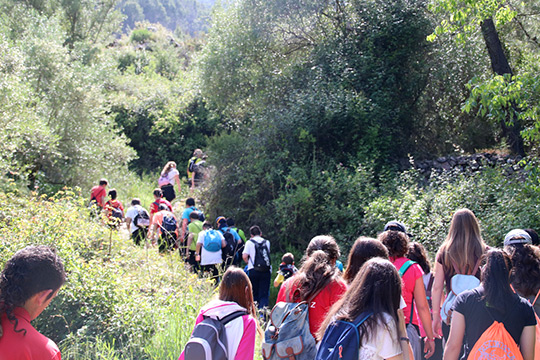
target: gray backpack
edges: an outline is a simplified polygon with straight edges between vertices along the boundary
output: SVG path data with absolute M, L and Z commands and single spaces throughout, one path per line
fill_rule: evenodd
M 290 297 L 289 288 L 286 288 L 286 302 L 278 302 L 274 307 L 270 315 L 270 320 L 265 331 L 265 337 L 263 341 L 261 350 L 264 360 L 280 360 L 284 359 L 303 360 L 311 360 L 315 359 L 317 353 L 316 342 L 310 331 L 308 314 L 311 301 L 316 297 L 321 290 L 318 291 L 305 301 L 297 303 L 292 301 L 299 300 L 299 289 L 295 290 L 292 298 Z
M 226 316 L 221 319 L 217 319 L 205 316 L 203 320 L 196 325 L 190 339 L 185 346 L 184 351 L 184 360 L 228 360 L 227 338 L 225 328 L 225 324 L 237 318 L 248 314 L 244 311 L 236 311 Z

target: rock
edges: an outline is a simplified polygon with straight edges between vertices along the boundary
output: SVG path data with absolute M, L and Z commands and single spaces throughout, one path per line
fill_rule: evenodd
M 446 157 L 439 157 L 437 160 L 437 162 L 442 163 L 446 162 Z

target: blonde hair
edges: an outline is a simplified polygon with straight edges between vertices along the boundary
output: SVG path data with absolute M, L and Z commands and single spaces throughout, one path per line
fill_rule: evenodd
M 444 254 L 444 267 L 452 269 L 455 262 L 459 272 L 467 274 L 473 270 L 477 262 L 485 252 L 486 246 L 482 238 L 478 221 L 476 217 L 472 211 L 468 209 L 459 209 L 453 215 L 448 234 L 439 251 L 442 254 Z
M 169 161 L 164 167 L 161 173 L 161 175 L 165 175 L 169 173 L 169 172 L 172 168 L 176 168 L 177 165 L 176 164 L 174 161 Z
M 203 153 L 201 149 L 195 149 L 193 153 L 193 156 L 200 157 L 204 154 Z

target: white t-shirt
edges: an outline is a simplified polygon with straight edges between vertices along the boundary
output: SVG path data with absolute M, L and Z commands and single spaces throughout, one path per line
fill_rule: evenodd
M 380 360 L 386 359 L 401 354 L 402 351 L 398 337 L 396 324 L 393 318 L 388 314 L 384 313 L 382 314 L 384 323 L 379 322 L 374 332 L 362 339 L 363 343 L 359 350 L 359 360 L 365 359 Z
M 135 206 L 130 206 L 132 207 L 129 207 L 126 213 L 126 218 L 130 218 L 131 219 L 130 226 L 130 233 L 132 233 L 136 231 L 139 227 L 138 227 L 134 224 L 134 220 L 137 215 L 138 215 L 138 211 Z M 136 205 L 139 206 L 141 205 Z
M 174 181 L 175 176 L 179 176 L 179 171 L 175 168 L 173 168 L 169 170 L 168 175 L 169 182 L 174 185 L 175 183 L 175 179 Z
M 254 261 L 256 252 L 255 245 L 251 240 L 256 241 L 256 242 L 260 244 L 264 242 L 265 242 L 269 252 L 270 254 L 270 241 L 266 240 L 259 236 L 256 236 L 250 239 L 250 240 L 246 241 L 244 249 L 243 254 L 247 254 L 249 255 L 248 266 L 247 271 L 251 270 L 254 266 L 253 261 Z
M 169 184 L 174 185 L 175 183 L 175 179 L 174 181 L 175 176 L 179 176 L 179 171 L 175 168 L 171 168 L 167 174 L 167 179 L 169 183 Z M 159 186 L 164 186 L 163 184 Z M 161 180 L 161 177 L 160 178 Z
M 221 249 L 215 252 L 210 252 L 204 248 L 204 236 L 208 230 L 203 230 L 198 234 L 197 244 L 202 244 L 201 251 L 201 260 L 200 264 L 203 265 L 219 264 L 222 263 L 222 253 Z M 224 238 L 220 231 L 215 231 L 220 237 L 223 242 Z

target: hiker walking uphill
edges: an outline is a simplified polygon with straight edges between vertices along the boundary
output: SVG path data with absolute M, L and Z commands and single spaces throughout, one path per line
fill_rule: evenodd
M 158 188 L 153 191 L 154 201 L 150 206 L 150 221 L 152 222 L 153 217 L 159 210 L 160 203 L 166 205 L 168 210 L 172 212 L 173 211 L 172 206 L 170 202 L 163 198 L 163 193 L 161 189 Z
M 150 217 L 148 212 L 141 205 L 140 199 L 134 198 L 131 202 L 131 207 L 128 208 L 125 219 L 126 223 L 131 235 L 132 240 L 134 241 L 135 245 L 139 245 L 144 242 L 147 236 L 148 230 L 150 223 Z
M 181 355 L 178 360 L 216 360 L 220 359 L 241 360 L 253 360 L 255 351 L 255 336 L 258 330 L 257 314 L 251 290 L 251 284 L 245 273 L 240 268 L 230 267 L 224 274 L 219 287 L 219 294 L 218 299 L 212 300 L 202 308 L 196 320 L 194 330 Z
M 432 327 L 431 315 L 425 292 L 423 280 L 423 272 L 419 265 L 411 261 L 405 257 L 408 250 L 409 238 L 404 225 L 396 221 L 392 221 L 387 224 L 383 233 L 379 234 L 378 238 L 388 249 L 390 260 L 396 267 L 403 281 L 403 285 L 402 294 L 406 304 L 404 311 L 405 322 L 407 325 L 407 332 L 413 351 L 415 360 L 420 360 L 423 358 L 421 340 L 419 332 L 420 322 L 428 335 L 424 338 L 424 345 L 425 357 L 428 358 L 432 356 L 435 350 L 435 345 Z
M 101 179 L 98 185 L 93 187 L 91 190 L 90 195 L 90 206 L 95 208 L 98 213 L 102 210 L 105 204 L 106 192 L 106 188 L 108 185 L 108 181 L 105 179 Z
M 234 259 L 233 260 L 233 265 L 237 266 L 241 266 L 240 265 L 242 261 L 242 255 L 245 245 L 247 239 L 243 230 L 235 226 L 235 220 L 232 218 L 227 218 L 227 227 L 237 232 L 241 239 L 241 244 L 240 242 Z
M 433 316 L 433 333 L 438 336 L 444 335 L 444 339 L 448 339 L 452 313 L 451 309 L 453 302 L 460 291 L 471 289 L 478 286 L 480 279 L 480 264 L 487 247 L 482 238 L 478 221 L 473 212 L 467 209 L 461 209 L 454 212 L 447 237 L 441 246 L 436 256 L 435 275 L 432 292 Z M 443 290 L 445 286 L 447 297 L 443 302 Z
M 226 268 L 227 267 L 233 264 L 237 253 L 240 247 L 243 243 L 241 238 L 237 232 L 233 229 L 228 226 L 226 218 L 220 215 L 216 220 L 218 229 L 222 234 L 225 240 L 226 244 L 225 248 L 222 249 L 222 257 Z
M 181 228 L 180 237 L 183 241 L 186 240 L 187 232 L 186 232 L 188 225 L 191 221 L 190 218 L 190 214 L 195 211 L 198 213 L 200 221 L 204 221 L 204 214 L 196 208 L 195 204 L 195 200 L 192 198 L 187 198 L 185 202 L 185 208 L 182 213 L 181 219 L 182 221 Z
M 206 222 L 203 225 L 203 231 L 199 232 L 196 249 L 196 261 L 200 262 L 201 270 L 204 273 L 209 272 L 216 281 L 219 282 L 219 270 L 217 266 L 222 263 L 222 248 L 226 245 L 223 236 L 219 231 L 212 229 L 212 225 Z
M 482 278 L 481 285 L 458 295 L 454 303 L 449 337 L 445 349 L 444 360 L 457 360 L 461 350 L 465 348 L 465 355 L 472 359 L 514 359 L 533 360 L 535 349 L 535 330 L 536 321 L 534 311 L 528 301 L 520 297 L 512 291 L 509 281 L 512 266 L 510 258 L 503 250 L 493 249 L 486 253 L 486 264 L 482 271 Z M 465 347 L 461 346 L 464 341 Z
M 431 313 L 432 309 L 432 288 L 434 280 L 434 276 L 431 271 L 431 267 L 426 250 L 420 242 L 413 242 L 409 244 L 408 249 L 407 258 L 417 263 L 422 269 L 424 273 L 423 277 L 423 281 L 426 293 L 427 302 Z M 442 359 L 443 353 L 443 343 L 441 338 L 435 336 L 435 352 L 430 358 L 430 360 L 438 360 Z M 425 337 L 426 333 L 422 326 L 420 330 L 421 337 Z
M 270 248 L 270 242 L 262 238 L 262 233 L 258 225 L 250 227 L 250 234 L 251 238 L 246 242 L 243 254 L 243 259 L 247 264 L 248 275 L 253 287 L 253 296 L 258 305 L 259 310 L 269 305 L 269 296 L 271 275 Z
M 185 253 L 186 261 L 190 266 L 192 271 L 198 272 L 199 268 L 199 265 L 196 259 L 197 243 L 199 233 L 203 230 L 203 222 L 199 220 L 199 215 L 197 211 L 190 212 L 190 222 L 188 226 L 188 232 L 186 248 Z
M 193 156 L 189 159 L 187 167 L 187 172 L 188 184 L 192 190 L 197 186 L 204 180 L 204 176 L 202 166 L 203 163 L 205 163 L 205 155 L 201 149 L 197 149 L 193 151 Z
M 29 246 L 15 253 L 12 258 L 8 260 L 0 276 L 0 314 L 1 320 L 0 343 L 0 359 L 7 360 L 31 359 L 36 360 L 61 360 L 60 350 L 55 343 L 37 331 L 30 322 L 39 316 L 57 294 L 60 288 L 64 284 L 66 277 L 62 261 L 52 249 L 46 246 Z
M 117 228 L 124 219 L 124 208 L 122 203 L 117 198 L 117 193 L 116 189 L 111 189 L 108 193 L 110 200 L 107 201 L 104 207 L 105 211 L 107 224 L 112 227 Z
M 291 253 L 285 253 L 282 257 L 278 272 L 276 277 L 274 280 L 274 287 L 278 287 L 285 281 L 294 275 L 298 270 L 294 264 L 294 255 Z
M 521 229 L 514 229 L 505 236 L 504 243 L 504 249 L 511 257 L 513 266 L 511 276 L 511 283 L 513 288 L 517 294 L 527 299 L 532 304 L 536 314 L 540 314 L 540 302 L 539 298 L 540 290 L 540 251 L 537 247 L 532 245 L 532 239 L 529 233 Z
M 353 281 L 341 299 L 332 306 L 317 335 L 321 343 L 315 360 L 345 359 L 398 360 L 409 357 L 408 340 L 405 331 L 404 319 L 398 312 L 401 294 L 401 279 L 395 267 L 387 260 L 379 258 L 374 258 L 367 261 Z
M 320 327 L 332 305 L 341 298 L 347 289 L 345 282 L 341 278 L 340 273 L 334 264 L 340 255 L 339 247 L 334 238 L 327 235 L 321 235 L 313 238 L 308 245 L 304 256 L 305 260 L 298 272 L 291 278 L 284 282 L 278 293 L 277 302 L 292 302 L 296 303 L 304 301 L 309 301 L 309 324 L 310 332 L 315 339 Z
M 159 251 L 161 253 L 172 250 L 177 245 L 178 233 L 178 222 L 175 215 L 171 212 L 165 204 L 159 204 L 159 210 L 153 217 L 151 225 L 151 230 L 148 237 L 152 237 L 154 244 L 156 241 L 159 246 Z
M 176 198 L 176 194 L 174 188 L 174 184 L 177 184 L 179 194 L 181 191 L 181 187 L 178 170 L 176 168 L 176 163 L 173 161 L 169 161 L 164 167 L 158 180 L 158 185 L 163 192 L 163 195 L 166 200 L 170 202 Z

